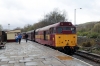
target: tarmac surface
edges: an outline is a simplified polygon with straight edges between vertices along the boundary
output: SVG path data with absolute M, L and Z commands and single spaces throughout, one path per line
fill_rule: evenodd
M 24 39 L 23 41 L 22 39 L 21 44 L 16 43 L 14 42 L 10 43 L 6 43 L 6 48 L 4 48 L 0 49 L 0 66 L 93 66 L 87 63 L 82 61 L 70 56 L 65 54 L 58 51 L 42 45 L 34 42 L 29 41 L 26 43 Z

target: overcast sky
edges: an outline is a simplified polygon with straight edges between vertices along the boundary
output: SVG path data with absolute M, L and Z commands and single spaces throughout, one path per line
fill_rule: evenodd
M 43 16 L 48 13 L 49 13 L 55 9 L 56 8 L 57 8 L 61 11 L 65 11 L 67 13 L 69 21 L 70 20 L 74 25 L 74 11 L 76 8 L 76 24 L 79 24 L 92 21 L 99 21 L 100 19 L 100 3 L 99 5 L 100 1 L 98 0 L 0 0 L 0 24 L 2 25 L 4 29 L 8 29 L 8 24 L 10 24 L 10 29 L 13 29 L 17 27 L 23 27 L 27 24 L 33 24 L 37 22 L 42 19 L 43 19 Z M 78 9 L 81 8 L 83 9 Z

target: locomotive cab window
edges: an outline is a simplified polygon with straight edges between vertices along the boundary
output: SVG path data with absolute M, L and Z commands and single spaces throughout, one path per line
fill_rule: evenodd
M 63 30 L 71 30 L 71 28 L 69 27 L 63 27 Z
M 76 31 L 75 27 L 57 27 L 57 33 L 62 33 L 62 31 L 72 31 L 72 33 L 76 33 Z
M 57 29 L 57 33 L 61 33 L 63 29 L 61 28 L 63 27 L 58 27 Z
M 75 27 L 63 27 L 63 30 L 66 31 L 72 31 L 72 33 L 76 33 L 76 31 Z
M 76 29 L 72 27 L 71 29 L 72 31 Z
M 76 28 L 75 27 L 71 27 L 71 29 L 72 33 L 76 33 Z

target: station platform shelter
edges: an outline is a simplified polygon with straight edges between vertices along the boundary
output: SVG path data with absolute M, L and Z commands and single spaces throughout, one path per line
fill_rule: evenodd
M 18 35 L 16 34 L 21 33 L 21 30 L 11 30 L 6 32 L 7 34 L 7 42 L 15 42 L 15 35 Z

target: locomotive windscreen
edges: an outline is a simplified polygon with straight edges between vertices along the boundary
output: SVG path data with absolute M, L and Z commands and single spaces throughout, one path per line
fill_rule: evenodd
M 63 31 L 72 31 L 72 33 L 76 33 L 76 28 L 74 27 L 67 27 L 63 26 L 65 27 L 57 27 L 57 32 L 60 33 Z

